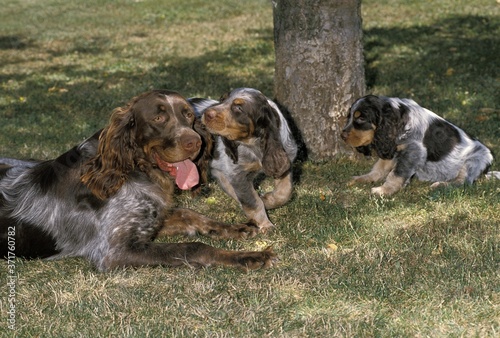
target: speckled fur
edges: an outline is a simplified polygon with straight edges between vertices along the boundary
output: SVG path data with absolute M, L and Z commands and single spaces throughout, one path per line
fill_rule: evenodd
M 342 133 L 343 139 L 349 144 L 366 153 L 368 147 L 374 149 L 380 159 L 369 174 L 354 177 L 354 181 L 361 182 L 374 182 L 388 177 L 383 185 L 372 189 L 373 193 L 380 195 L 390 195 L 396 192 L 406 185 L 412 177 L 426 181 L 435 182 L 433 186 L 451 183 L 457 184 L 472 183 L 487 172 L 493 161 L 492 153 L 484 144 L 470 136 L 461 129 L 432 112 L 422 107 L 412 100 L 369 95 L 357 100 L 350 109 L 347 122 Z
M 283 114 L 274 102 L 255 89 L 249 88 L 238 88 L 223 96 L 220 101 L 196 98 L 189 99 L 195 110 L 209 131 L 215 135 L 215 143 L 213 156 L 210 160 L 209 166 L 212 175 L 226 193 L 239 202 L 248 219 L 264 231 L 273 226 L 266 213 L 266 209 L 276 208 L 286 203 L 292 195 L 292 165 L 297 153 L 297 147 L 287 122 Z M 259 173 L 274 178 L 274 190 L 260 197 L 254 188 L 254 181 Z M 207 121 L 207 112 L 215 117 L 211 120 Z
M 47 161 L 25 161 L 10 159 L 0 159 L 0 256 L 8 256 L 8 244 L 15 240 L 15 253 L 16 257 L 56 259 L 75 256 L 87 258 L 100 270 L 106 271 L 117 267 L 155 265 L 175 267 L 184 265 L 197 266 L 223 265 L 236 267 L 245 270 L 271 266 L 275 258 L 272 249 L 246 252 L 222 250 L 200 243 L 162 243 L 153 241 L 160 236 L 204 234 L 212 237 L 241 239 L 255 236 L 259 230 L 252 224 L 226 224 L 210 219 L 191 210 L 175 208 L 173 204 L 174 180 L 169 174 L 162 171 L 154 158 L 161 157 L 162 161 L 172 163 L 197 157 L 201 148 L 201 137 L 193 130 L 195 119 L 193 109 L 182 96 L 172 91 L 156 90 L 135 97 L 124 107 L 115 109 L 108 126 L 58 158 Z

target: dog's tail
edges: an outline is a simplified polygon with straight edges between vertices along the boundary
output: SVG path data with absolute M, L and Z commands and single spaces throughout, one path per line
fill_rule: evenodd
M 0 158 L 0 164 L 4 164 L 13 167 L 24 167 L 29 168 L 34 166 L 40 162 L 41 161 L 31 160 L 23 160 L 11 158 Z
M 488 171 L 490 172 L 486 173 L 485 177 L 488 179 L 496 179 L 500 180 L 500 171 Z

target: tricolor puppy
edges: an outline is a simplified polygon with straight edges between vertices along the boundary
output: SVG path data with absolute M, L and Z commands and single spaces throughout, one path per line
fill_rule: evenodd
M 350 108 L 348 119 L 341 136 L 346 143 L 356 148 L 361 152 L 366 152 L 370 148 L 374 149 L 380 158 L 368 174 L 354 177 L 352 182 L 375 182 L 385 179 L 383 186 L 372 188 L 372 193 L 379 195 L 390 195 L 397 192 L 406 185 L 414 175 L 421 180 L 435 182 L 432 187 L 450 183 L 458 184 L 471 183 L 487 172 L 493 160 L 492 152 L 478 140 L 472 138 L 461 129 L 432 112 L 420 106 L 412 100 L 369 95 L 357 100 Z
M 266 210 L 284 205 L 290 199 L 292 192 L 292 163 L 297 153 L 297 146 L 293 138 L 287 122 L 277 105 L 256 89 L 248 88 L 238 88 L 223 96 L 219 101 L 196 98 L 188 99 L 210 133 L 215 135 L 214 153 L 209 163 L 210 171 L 225 192 L 241 204 L 243 210 L 250 221 L 263 231 L 273 226 L 267 215 Z M 254 178 L 261 173 L 274 178 L 275 185 L 274 190 L 261 196 L 254 190 Z

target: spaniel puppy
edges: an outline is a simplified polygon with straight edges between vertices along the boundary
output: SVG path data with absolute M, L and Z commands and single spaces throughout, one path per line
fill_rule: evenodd
M 250 88 L 238 88 L 223 96 L 219 101 L 195 98 L 189 100 L 197 112 L 201 116 L 201 120 L 210 133 L 216 135 L 215 140 L 214 153 L 209 164 L 211 173 L 217 180 L 224 191 L 234 199 L 239 202 L 248 219 L 264 232 L 273 226 L 267 215 L 266 210 L 282 206 L 290 199 L 292 192 L 292 165 L 297 153 L 297 146 L 292 136 L 287 122 L 277 105 L 258 90 Z M 274 190 L 260 197 L 254 188 L 254 180 L 260 172 L 274 179 Z
M 0 255 L 11 259 L 13 255 L 28 258 L 56 258 L 79 256 L 89 259 L 100 270 L 104 271 L 118 267 L 132 266 L 159 265 L 172 267 L 185 265 L 198 266 L 223 265 L 246 269 L 254 269 L 271 266 L 275 256 L 271 249 L 253 252 L 221 250 L 201 243 L 163 243 L 153 241 L 159 237 L 179 234 L 192 235 L 198 233 L 219 238 L 248 238 L 258 233 L 258 229 L 252 224 L 227 225 L 210 219 L 191 210 L 175 208 L 173 202 L 174 183 L 185 190 L 198 183 L 198 173 L 192 161 L 198 157 L 202 146 L 201 136 L 195 131 L 195 115 L 191 106 L 179 93 L 163 90 L 155 90 L 136 96 L 125 106 L 114 110 L 108 124 L 104 129 L 55 159 L 42 162 L 20 161 L 3 159 L 4 164 L 0 164 Z
M 372 147 L 380 158 L 369 174 L 353 177 L 353 182 L 374 182 L 385 179 L 383 186 L 372 188 L 372 193 L 379 195 L 390 195 L 398 191 L 405 186 L 414 175 L 421 180 L 435 182 L 432 187 L 450 183 L 460 184 L 464 183 L 471 183 L 487 172 L 493 160 L 491 152 L 487 147 L 477 140 L 472 138 L 461 129 L 409 99 L 391 98 L 370 95 L 359 99 L 351 106 L 347 122 L 341 134 L 344 141 L 364 153 Z

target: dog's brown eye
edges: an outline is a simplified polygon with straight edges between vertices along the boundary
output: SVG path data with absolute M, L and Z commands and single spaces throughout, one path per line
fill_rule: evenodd
M 243 113 L 243 110 L 241 105 L 233 105 L 232 108 L 233 112 L 242 113 Z
M 153 120 L 153 121 L 157 123 L 161 123 L 165 121 L 166 119 L 164 115 L 158 115 L 154 117 Z

